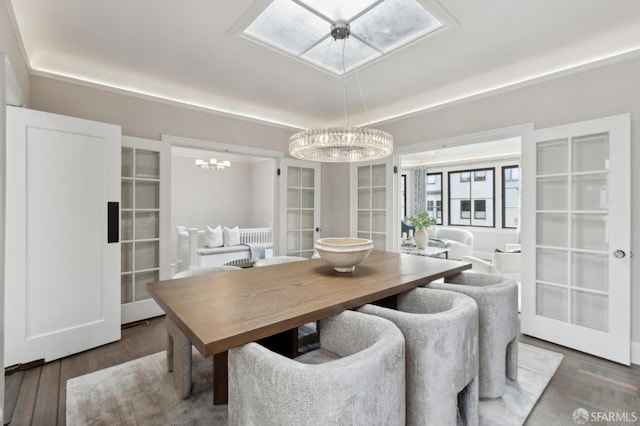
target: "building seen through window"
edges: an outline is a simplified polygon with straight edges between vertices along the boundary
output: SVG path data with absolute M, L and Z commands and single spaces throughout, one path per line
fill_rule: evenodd
M 442 173 L 433 173 L 427 174 L 426 181 L 426 211 L 429 212 L 429 216 L 436 219 L 438 225 L 442 225 Z
M 461 225 L 485 227 L 495 227 L 494 200 L 494 168 L 487 168 L 485 169 L 467 170 L 452 172 L 448 172 L 449 182 L 448 191 L 449 213 L 449 225 Z

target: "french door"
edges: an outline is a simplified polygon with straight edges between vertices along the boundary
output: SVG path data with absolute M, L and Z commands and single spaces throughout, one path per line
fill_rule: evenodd
M 171 209 L 170 190 L 171 160 L 171 145 L 165 142 L 122 136 L 121 207 L 121 256 L 122 256 L 120 281 L 121 291 L 121 320 L 123 324 L 165 314 L 147 292 L 146 287 L 147 283 L 170 278 L 170 238 L 171 226 L 170 213 Z
M 279 207 L 273 217 L 278 217 L 278 245 L 275 252 L 282 255 L 298 256 L 310 258 L 314 252 L 315 241 L 321 237 L 321 164 L 289 159 L 279 159 L 278 202 L 273 204 Z
M 350 169 L 350 191 L 351 209 L 350 224 L 351 236 L 373 240 L 374 249 L 390 251 L 397 249 L 393 244 L 399 237 L 400 222 L 398 216 L 398 209 L 394 207 L 395 191 L 396 185 L 394 177 L 394 156 L 390 156 L 384 159 L 365 162 L 352 163 Z
M 526 334 L 628 365 L 630 361 L 630 115 L 626 114 L 535 131 L 524 136 L 522 147 L 522 254 L 522 332 Z
M 120 339 L 119 275 L 120 267 L 119 219 L 121 129 L 117 126 L 21 108 L 7 107 L 5 294 L 5 366 L 40 359 L 49 361 Z

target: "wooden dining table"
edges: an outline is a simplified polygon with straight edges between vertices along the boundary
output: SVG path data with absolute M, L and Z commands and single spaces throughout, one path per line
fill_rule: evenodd
M 437 279 L 457 274 L 472 267 L 470 263 L 375 250 L 352 273 L 339 273 L 321 259 L 317 259 L 155 282 L 147 285 L 148 292 L 162 308 L 168 317 L 204 357 L 213 356 L 213 391 L 214 405 L 227 403 L 227 350 L 251 342 L 275 336 L 286 336 L 280 340 L 297 342 L 297 327 L 370 303 L 393 300 L 394 296 Z

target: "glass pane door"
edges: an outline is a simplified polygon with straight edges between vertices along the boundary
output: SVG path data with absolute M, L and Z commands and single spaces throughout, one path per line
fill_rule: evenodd
M 398 214 L 393 207 L 393 198 L 394 194 L 392 156 L 384 160 L 365 163 L 354 163 L 351 167 L 351 205 L 355 207 L 351 212 L 351 235 L 360 238 L 372 239 L 374 245 L 374 249 L 391 251 L 393 248 L 394 232 L 399 231 L 394 229 L 393 223 L 399 223 Z
M 605 133 L 539 143 L 537 147 L 537 219 L 536 252 L 537 258 L 536 307 L 538 315 L 607 332 L 609 328 L 608 317 L 608 221 L 609 135 Z M 593 274 L 585 273 L 594 268 Z
M 280 189 L 281 198 L 284 202 L 284 206 L 280 209 L 281 215 L 281 224 L 285 227 L 284 239 L 281 245 L 280 253 L 291 256 L 298 256 L 310 258 L 313 254 L 316 239 L 320 238 L 320 165 L 303 161 L 283 159 L 281 163 L 281 183 L 285 183 Z
M 608 118 L 532 132 L 523 148 L 523 220 L 523 237 L 522 328 L 524 333 L 620 362 L 628 364 L 630 345 L 629 337 L 630 323 L 629 303 L 630 265 L 628 260 L 630 223 L 629 189 L 630 185 L 628 115 Z
M 167 246 L 166 231 L 170 206 L 166 189 L 167 182 L 163 179 L 169 156 L 166 143 L 123 137 L 122 166 L 121 245 L 122 249 L 121 262 L 121 288 L 122 322 L 126 323 L 161 314 L 161 310 L 150 297 L 145 287 L 148 283 L 168 278 L 169 267 L 166 255 Z

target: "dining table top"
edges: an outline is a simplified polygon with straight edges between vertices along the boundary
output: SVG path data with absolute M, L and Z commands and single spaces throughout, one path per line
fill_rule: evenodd
M 149 293 L 204 357 L 223 352 L 237 346 L 283 332 L 307 323 L 329 317 L 345 310 L 354 308 L 395 295 L 443 277 L 454 275 L 471 268 L 471 263 L 373 250 L 364 262 L 356 266 L 354 273 L 339 273 L 321 259 L 317 259 L 223 272 L 212 274 L 154 282 L 147 285 Z

